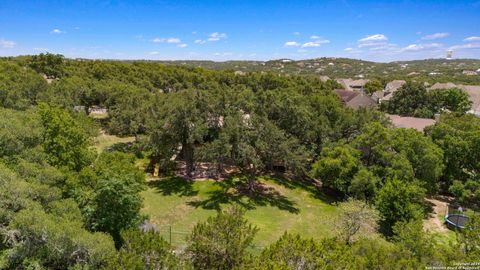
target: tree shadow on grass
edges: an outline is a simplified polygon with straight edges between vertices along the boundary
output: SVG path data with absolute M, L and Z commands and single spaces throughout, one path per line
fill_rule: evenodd
M 154 189 L 160 193 L 165 196 L 175 195 L 184 196 L 196 196 L 198 193 L 198 191 L 193 189 L 193 181 L 187 180 L 183 178 L 179 177 L 170 177 L 148 182 L 148 186 Z
M 262 177 L 266 180 L 271 181 L 286 188 L 290 189 L 294 189 L 298 188 L 303 190 L 309 192 L 312 197 L 320 200 L 329 204 L 335 204 L 342 200 L 342 195 L 335 191 L 324 187 L 320 187 L 320 188 L 316 186 L 312 183 L 301 179 L 295 180 L 285 178 L 280 175 L 270 175 Z
M 270 206 L 293 213 L 298 214 L 300 210 L 295 205 L 295 203 L 271 187 L 266 186 L 258 182 L 253 191 L 247 190 L 245 187 L 245 181 L 243 181 L 237 177 L 230 177 L 222 181 L 216 182 L 217 189 L 208 193 L 208 199 L 202 200 L 191 201 L 187 203 L 196 208 L 200 207 L 204 209 L 211 209 L 220 210 L 222 204 L 226 204 L 235 203 L 249 210 L 255 209 L 258 206 Z

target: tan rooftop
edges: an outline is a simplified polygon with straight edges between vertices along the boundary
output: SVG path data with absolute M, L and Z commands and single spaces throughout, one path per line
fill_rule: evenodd
M 412 128 L 417 130 L 423 132 L 424 128 L 431 125 L 435 124 L 435 120 L 433 119 L 422 118 L 410 117 L 404 117 L 397 115 L 388 115 L 393 124 L 396 128 Z

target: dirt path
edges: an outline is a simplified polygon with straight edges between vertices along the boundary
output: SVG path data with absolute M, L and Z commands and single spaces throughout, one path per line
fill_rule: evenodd
M 425 199 L 430 203 L 432 204 L 432 209 L 433 209 L 432 213 L 430 213 L 428 218 L 424 223 L 424 229 L 431 232 L 444 232 L 448 231 L 447 227 L 446 227 L 442 218 L 445 214 L 447 210 L 448 205 L 447 201 L 430 198 Z

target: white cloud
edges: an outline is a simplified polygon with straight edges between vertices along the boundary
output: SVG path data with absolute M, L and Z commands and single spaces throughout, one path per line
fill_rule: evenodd
M 62 34 L 66 33 L 66 32 L 59 29 L 54 29 L 49 33 L 54 34 Z
M 303 45 L 300 47 L 305 48 L 320 47 L 322 43 L 323 44 L 331 43 L 330 42 L 329 40 L 325 40 L 321 39 L 323 40 L 316 40 L 312 42 L 308 42 L 303 44 Z
M 159 37 L 152 39 L 152 42 L 157 43 L 181 43 L 181 40 L 178 38 L 172 38 L 174 37 L 168 38 L 157 38 Z
M 178 44 L 177 47 L 182 48 L 184 48 L 188 46 L 187 44 L 183 43 L 182 44 Z
M 226 39 L 227 37 L 228 36 L 224 33 L 215 32 L 211 34 L 210 33 L 208 40 L 209 41 L 218 41 L 222 39 Z
M 430 44 L 411 44 L 401 49 L 402 52 L 414 52 L 428 50 L 441 48 L 443 45 L 439 43 L 432 43 Z
M 301 45 L 297 42 L 295 41 L 294 41 L 289 41 L 285 43 L 284 46 L 285 47 L 297 47 Z
M 313 42 L 306 42 L 308 43 L 305 43 L 300 47 L 304 48 L 319 47 L 321 44 Z
M 463 40 L 464 41 L 480 41 L 480 36 L 470 36 L 472 37 L 468 37 Z
M 16 44 L 16 42 L 10 40 L 0 39 L 0 47 L 5 48 L 13 48 Z
M 344 51 L 348 53 L 353 53 L 351 54 L 356 53 L 361 53 L 362 51 L 355 48 L 347 47 L 349 48 L 345 48 Z
M 169 38 L 165 41 L 168 43 L 181 43 L 181 40 L 178 38 Z
M 480 49 L 480 43 L 466 43 L 468 44 L 456 45 L 455 45 L 449 48 L 451 50 L 455 50 L 472 49 Z
M 81 28 L 77 26 L 77 27 L 72 28 L 75 30 L 79 30 Z
M 194 31 L 190 33 L 192 33 L 192 35 L 196 35 L 197 33 L 198 32 Z
M 436 33 L 424 36 L 423 38 L 422 36 L 422 40 L 432 40 L 444 38 L 448 37 L 451 34 L 443 32 L 441 33 Z
M 294 33 L 292 34 L 297 36 L 301 34 L 298 32 L 292 32 Z
M 320 39 L 320 37 L 316 35 L 312 35 L 311 37 L 310 35 L 310 39 Z
M 360 43 L 368 43 L 382 41 L 387 41 L 388 39 L 385 35 L 381 34 L 376 34 L 368 36 L 367 36 L 357 41 Z
M 381 34 L 376 34 L 368 36 L 367 36 L 357 41 L 358 45 L 358 48 L 369 47 L 375 47 L 384 46 L 388 46 L 389 44 L 387 43 L 388 39 L 385 35 Z
M 193 42 L 196 44 L 204 44 L 207 42 L 204 40 L 198 39 Z
M 157 51 L 152 51 L 147 54 L 153 55 L 156 55 L 161 54 Z

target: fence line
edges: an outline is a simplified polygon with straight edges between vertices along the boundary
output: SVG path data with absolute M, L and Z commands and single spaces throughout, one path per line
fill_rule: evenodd
M 150 231 L 152 230 L 158 233 L 164 239 L 174 248 L 178 250 L 184 249 L 187 245 L 187 236 L 191 234 L 191 231 L 186 231 L 174 230 L 172 225 L 158 225 L 150 223 L 144 223 L 140 228 L 144 231 Z M 265 247 L 251 244 L 249 248 L 253 251 L 257 252 L 261 251 Z

